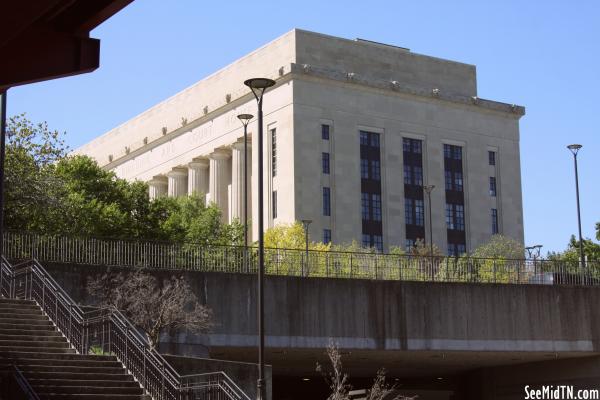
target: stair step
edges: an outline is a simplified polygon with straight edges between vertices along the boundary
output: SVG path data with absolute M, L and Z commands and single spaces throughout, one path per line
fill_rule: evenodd
M 135 395 L 99 394 L 40 394 L 39 396 L 40 400 L 114 400 L 152 400 L 150 396 L 146 395 Z
M 4 298 L 0 298 L 0 303 L 5 304 L 24 305 L 38 305 L 33 300 L 15 299 L 9 299 L 2 297 Z
M 107 361 L 116 362 L 117 360 L 115 356 L 103 355 L 84 355 L 73 353 L 53 353 L 41 352 L 36 349 L 28 351 L 22 351 L 6 350 L 4 351 L 0 350 L 0 357 L 15 359 L 39 359 L 62 360 L 75 360 L 98 361 Z
M 46 372 L 50 371 L 55 372 L 73 373 L 96 374 L 96 373 L 103 374 L 126 374 L 126 370 L 121 366 L 76 366 L 54 365 L 50 369 L 48 365 L 39 365 L 25 364 L 20 361 L 16 363 L 23 372 Z
M 20 314 L 23 315 L 39 315 L 43 316 L 44 315 L 41 309 L 37 306 L 29 307 L 25 308 L 9 306 L 5 305 L 0 305 L 0 315 Z
M 61 348 L 41 346 L 37 347 L 33 346 L 0 346 L 0 354 L 8 352 L 15 353 L 36 353 L 34 352 L 51 353 L 74 354 L 76 353 L 75 349 L 69 348 Z
M 4 333 L 13 334 L 17 331 L 16 334 L 20 334 L 20 332 L 24 332 L 24 334 L 34 332 L 38 335 L 43 335 L 53 333 L 59 333 L 54 326 L 40 325 L 32 325 L 28 326 L 21 324 L 5 324 L 0 326 L 0 332 Z
M 5 347 L 24 347 L 47 348 L 53 348 L 66 349 L 71 347 L 65 338 L 63 341 L 46 341 L 24 340 L 2 340 L 0 337 L 0 348 Z
M 49 329 L 45 328 L 41 329 L 21 329 L 17 328 L 13 329 L 0 329 L 0 335 L 9 335 L 28 336 L 59 337 L 63 337 L 61 333 L 56 330 Z
M 55 335 L 46 335 L 24 334 L 5 334 L 0 331 L 0 342 L 5 341 L 23 341 L 27 342 L 31 341 L 44 342 L 62 342 L 67 343 L 67 339 L 59 334 Z
M 17 359 L 7 359 L 11 364 L 15 362 L 24 368 L 28 366 L 44 366 L 50 370 L 57 368 L 67 367 L 80 368 L 123 368 L 122 364 L 117 361 L 86 360 L 82 359 L 69 360 L 65 359 L 47 359 L 25 358 L 21 358 Z M 0 364 L 2 363 L 2 359 L 0 359 Z
M 25 373 L 23 374 L 32 387 L 43 386 L 72 386 L 95 387 L 139 387 L 138 383 L 132 379 L 128 380 L 108 379 L 100 379 L 93 375 L 89 375 L 87 379 L 72 379 L 68 377 L 51 379 L 47 378 L 32 377 L 31 374 Z M 129 375 L 123 375 L 130 377 Z
M 43 371 L 45 372 L 36 372 L 23 371 L 26 378 L 33 384 L 33 380 L 42 380 L 56 382 L 55 384 L 64 385 L 74 381 L 101 381 L 130 382 L 134 382 L 133 377 L 130 375 L 122 373 L 123 374 L 87 373 L 55 372 Z
M 53 327 L 53 323 L 45 317 L 41 318 L 42 319 L 29 318 L 29 316 L 23 316 L 23 318 L 5 318 L 0 315 L 0 328 L 4 327 L 7 325 L 32 326 L 32 325 L 39 326 L 48 326 Z
M 33 385 L 35 392 L 39 395 L 47 393 L 64 394 L 119 394 L 123 395 L 127 394 L 134 395 L 143 395 L 143 390 L 138 385 L 135 387 L 113 387 L 109 385 L 104 381 L 99 381 L 98 386 L 67 386 Z

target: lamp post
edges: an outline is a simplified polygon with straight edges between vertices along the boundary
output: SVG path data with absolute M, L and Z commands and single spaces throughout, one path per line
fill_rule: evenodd
M 579 244 L 581 272 L 584 273 L 586 264 L 585 263 L 585 259 L 583 243 L 582 234 L 581 224 L 580 205 L 579 194 L 578 171 L 577 155 L 579 150 L 583 147 L 579 144 L 572 144 L 567 146 L 567 147 L 572 153 L 574 157 L 574 166 L 575 174 L 576 192 L 577 212 L 578 222 Z
M 537 275 L 537 266 L 536 261 L 539 256 L 540 256 L 541 250 L 543 246 L 538 244 L 533 246 L 525 247 L 526 252 L 527 251 L 529 259 L 533 258 L 533 260 L 534 274 Z
M 429 232 L 430 230 L 429 236 L 430 252 L 431 266 L 431 270 L 432 278 L 434 273 L 433 256 L 433 243 L 432 216 L 431 193 L 435 186 L 433 185 L 427 185 L 422 188 L 427 195 L 428 199 L 428 212 Z
M 250 121 L 254 116 L 250 114 L 240 114 L 236 117 L 241 121 L 244 131 L 244 155 L 243 159 L 244 165 L 244 206 L 243 216 L 244 214 L 244 243 L 245 249 L 244 253 L 245 261 L 245 267 L 247 267 L 246 262 L 247 255 L 248 249 L 248 186 L 247 179 L 248 181 L 247 166 L 248 166 L 247 159 L 247 127 Z
M 300 221 L 303 223 L 303 226 L 305 234 L 305 250 L 306 254 L 305 259 L 305 269 L 306 273 L 308 273 L 308 269 L 309 251 L 309 235 L 308 230 L 309 226 L 312 222 L 313 221 L 308 219 L 304 219 Z
M 4 179 L 5 155 L 6 129 L 6 114 L 7 90 L 0 92 L 0 168 L 0 258 L 4 255 L 3 241 L 4 237 Z
M 257 100 L 258 110 L 258 222 L 259 261 L 258 280 L 258 319 L 259 341 L 259 374 L 257 382 L 257 400 L 265 400 L 264 369 L 264 290 L 263 286 L 264 274 L 264 228 L 263 224 L 264 212 L 263 207 L 264 201 L 263 184 L 264 186 L 263 167 L 263 114 L 262 107 L 263 97 L 266 89 L 275 85 L 275 81 L 267 78 L 253 78 L 245 81 L 244 84 L 249 87 Z

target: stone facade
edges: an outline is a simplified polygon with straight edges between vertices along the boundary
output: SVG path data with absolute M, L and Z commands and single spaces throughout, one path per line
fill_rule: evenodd
M 201 193 L 222 209 L 224 222 L 243 217 L 243 128 L 236 116 L 243 113 L 256 114 L 256 100 L 242 82 L 251 77 L 269 77 L 277 82 L 264 97 L 265 167 L 265 227 L 311 218 L 310 233 L 313 239 L 320 240 L 330 232 L 333 243 L 361 242 L 366 228 L 363 221 L 361 193 L 366 184 L 361 179 L 361 131 L 377 134 L 379 150 L 380 233 L 384 249 L 405 245 L 407 236 L 407 212 L 403 142 L 407 139 L 421 140 L 422 177 L 420 183 L 434 185 L 431 202 L 434 243 L 444 251 L 449 245 L 447 210 L 448 199 L 446 170 L 451 163 L 444 159 L 445 145 L 459 146 L 462 152 L 460 185 L 466 252 L 489 239 L 493 232 L 490 210 L 496 210 L 497 220 L 494 230 L 523 242 L 523 228 L 519 143 L 519 119 L 525 112 L 523 107 L 481 99 L 477 95 L 475 66 L 412 53 L 407 49 L 361 40 L 348 40 L 300 30 L 293 30 L 85 145 L 76 151 L 94 158 L 105 168 L 125 179 L 149 181 L 151 197 L 166 195 L 178 196 L 193 192 Z M 249 170 L 250 220 L 257 221 L 257 125 L 255 119 L 247 126 L 250 138 Z M 430 234 L 426 215 L 423 223 L 422 207 L 416 217 L 427 240 Z M 324 211 L 324 188 L 328 188 L 330 215 Z M 329 139 L 323 140 L 323 124 L 328 127 Z M 253 223 L 252 236 L 256 238 L 257 226 Z M 490 165 L 490 151 L 494 153 L 494 165 Z M 326 156 L 329 173 L 323 173 Z M 494 178 L 494 197 L 489 178 Z

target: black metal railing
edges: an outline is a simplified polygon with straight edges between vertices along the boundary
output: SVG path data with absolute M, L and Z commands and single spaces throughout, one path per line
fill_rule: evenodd
M 161 355 L 150 346 L 146 340 L 130 322 L 114 307 L 94 309 L 86 312 L 72 300 L 36 260 L 30 260 L 12 265 L 3 257 L 0 268 L 0 294 L 4 297 L 34 300 L 49 317 L 78 353 L 85 354 L 92 352 L 114 355 L 124 366 L 154 400 L 249 400 L 248 396 L 223 372 L 197 375 L 180 376 Z
M 311 277 L 448 282 L 539 284 L 600 285 L 600 263 L 588 261 L 585 269 L 581 269 L 578 262 L 536 259 L 491 259 L 468 257 L 421 256 L 364 252 L 323 251 L 295 249 L 278 249 L 266 248 L 265 253 L 265 273 L 275 275 Z M 13 260 L 35 258 L 44 262 L 113 266 L 237 273 L 256 273 L 258 268 L 257 248 L 252 247 L 246 248 L 239 246 L 211 246 L 194 243 L 173 243 L 50 236 L 27 233 L 7 232 L 3 238 L 6 258 Z

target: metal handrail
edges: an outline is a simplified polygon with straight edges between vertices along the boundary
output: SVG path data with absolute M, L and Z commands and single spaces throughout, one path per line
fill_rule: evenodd
M 445 282 L 535 284 L 600 285 L 600 262 L 587 261 L 585 270 L 581 270 L 579 263 L 538 259 L 503 259 L 464 257 L 426 256 L 356 252 L 323 251 L 292 249 L 278 249 L 266 248 L 265 253 L 265 273 L 271 275 L 310 277 Z M 4 236 L 5 255 L 12 260 L 36 258 L 46 262 L 161 269 L 169 269 L 214 272 L 254 274 L 258 271 L 257 248 L 233 246 L 209 246 L 191 243 L 169 243 L 125 241 L 38 235 L 27 233 L 8 232 Z
M 11 367 L 13 370 L 13 375 L 17 384 L 21 389 L 26 396 L 28 400 L 41 400 L 37 394 L 31 386 L 29 382 L 23 374 L 21 370 L 13 363 Z
M 22 298 L 36 301 L 79 354 L 88 354 L 95 345 L 104 353 L 116 356 L 124 366 L 154 400 L 183 400 L 194 399 L 209 392 L 214 400 L 251 400 L 224 372 L 182 376 L 156 351 L 122 313 L 114 307 L 106 307 L 84 312 L 54 280 L 37 260 L 29 260 L 12 266 L 3 256 L 0 267 L 0 295 L 10 298 Z M 190 381 L 207 382 L 202 385 L 190 385 Z

